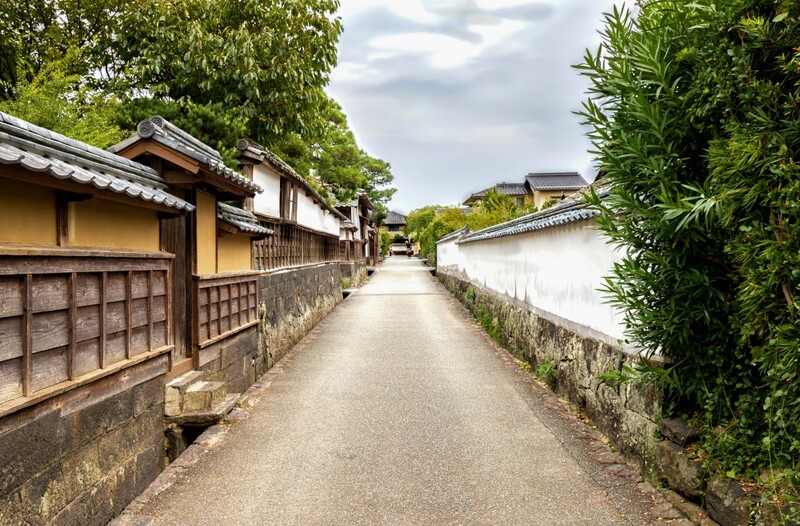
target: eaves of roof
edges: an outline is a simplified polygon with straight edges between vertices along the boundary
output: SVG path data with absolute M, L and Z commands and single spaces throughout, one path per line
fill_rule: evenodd
M 0 112 L 0 164 L 16 165 L 30 171 L 46 173 L 58 179 L 66 180 L 138 199 L 181 211 L 191 212 L 195 207 L 189 203 L 165 191 L 167 187 L 157 172 L 148 167 L 81 142 L 50 131 L 4 113 Z
M 199 162 L 207 171 L 220 176 L 251 194 L 262 193 L 264 189 L 239 173 L 225 166 L 219 152 L 205 144 L 160 116 L 153 116 L 138 123 L 136 135 L 131 138 L 111 147 L 111 152 L 118 152 L 128 147 L 142 139 L 150 139 L 187 156 Z
M 468 234 L 458 241 L 459 244 L 486 240 L 531 232 L 591 219 L 599 215 L 599 211 L 588 208 L 581 194 L 575 194 L 565 202 L 543 210 L 497 225 Z M 609 193 L 606 189 L 600 194 L 602 198 Z
M 268 163 L 280 173 L 298 182 L 303 186 L 305 191 L 311 195 L 315 201 L 341 220 L 347 219 L 342 213 L 329 203 L 300 175 L 287 163 L 281 158 L 266 148 L 249 139 L 242 139 L 237 143 L 237 147 L 242 154 L 260 161 Z
M 440 243 L 445 242 L 464 235 L 469 234 L 470 230 L 468 226 L 463 228 L 446 235 L 439 239 L 436 243 Z
M 242 233 L 260 235 L 266 236 L 275 233 L 270 229 L 263 227 L 259 224 L 256 216 L 248 211 L 220 202 L 218 205 L 218 219 L 229 225 L 233 226 Z

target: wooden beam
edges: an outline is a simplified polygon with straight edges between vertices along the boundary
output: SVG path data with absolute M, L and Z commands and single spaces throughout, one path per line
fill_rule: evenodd
M 23 396 L 28 397 L 32 395 L 33 357 L 33 338 L 32 334 L 33 316 L 33 302 L 32 298 L 33 294 L 33 279 L 32 274 L 26 274 L 25 279 L 24 303 L 23 318 L 24 341 L 23 356 L 23 380 L 22 384 Z
M 73 272 L 69 274 L 68 289 L 69 293 L 68 324 L 69 339 L 68 350 L 68 379 L 73 381 L 76 377 L 77 359 L 76 355 L 77 333 L 77 273 Z
M 99 364 L 101 369 L 106 368 L 106 355 L 107 339 L 106 328 L 107 306 L 107 272 L 102 272 L 99 292 L 100 310 L 99 329 L 100 333 L 99 338 Z
M 125 339 L 125 353 L 126 359 L 130 359 L 132 355 L 131 342 L 132 344 L 132 310 L 131 306 L 132 298 L 132 271 L 127 271 L 125 280 L 126 284 L 125 313 L 126 320 Z
M 154 340 L 153 303 L 154 299 L 153 290 L 153 270 L 150 270 L 147 275 L 147 287 L 148 291 L 147 302 L 147 318 L 148 320 L 147 331 L 148 351 L 153 349 L 154 345 Z

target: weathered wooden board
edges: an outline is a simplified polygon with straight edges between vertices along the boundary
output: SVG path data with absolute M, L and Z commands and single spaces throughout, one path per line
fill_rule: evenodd
M 21 276 L 4 277 L 0 276 L 0 319 L 7 317 L 18 316 L 22 314 L 23 310 L 23 298 L 24 280 Z
M 21 315 L 13 318 L 0 318 L 0 363 L 10 359 L 19 358 L 23 353 L 24 327 Z
M 70 299 L 67 275 L 46 275 L 42 276 L 33 276 L 33 283 L 32 298 L 33 304 L 33 313 L 40 313 L 68 309 Z
M 18 358 L 0 362 L 0 403 L 22 396 L 22 358 Z
M 61 382 L 68 380 L 68 366 L 67 347 L 63 346 L 38 353 L 33 356 L 33 375 L 31 381 L 31 387 L 34 392 L 54 385 Z
M 77 288 L 76 292 L 77 300 L 77 306 L 81 307 L 91 305 L 96 305 L 100 303 L 100 286 L 101 274 L 78 274 L 77 279 Z
M 68 345 L 70 340 L 69 323 L 68 311 L 63 311 L 50 312 L 34 315 L 32 321 L 32 335 L 33 353 L 36 353 Z
M 78 343 L 76 347 L 76 374 L 79 376 L 90 372 L 100 368 L 99 353 L 99 341 L 98 337 L 93 339 Z

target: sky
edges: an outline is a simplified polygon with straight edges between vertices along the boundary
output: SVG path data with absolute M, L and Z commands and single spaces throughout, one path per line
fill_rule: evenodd
M 594 177 L 587 131 L 573 111 L 580 110 L 588 83 L 570 66 L 581 62 L 586 48 L 597 49 L 603 14 L 612 8 L 609 0 L 342 0 L 339 12 L 344 28 L 339 45 L 339 56 L 327 92 L 342 105 L 359 145 L 371 155 L 391 162 L 396 192 L 388 208 L 405 214 L 424 205 L 458 205 L 470 194 L 501 182 L 523 182 L 527 172 L 577 171 L 590 182 Z

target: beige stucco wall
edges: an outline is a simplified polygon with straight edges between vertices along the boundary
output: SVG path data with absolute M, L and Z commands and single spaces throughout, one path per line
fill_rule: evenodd
M 204 192 L 197 191 L 196 208 L 195 212 L 197 225 L 197 275 L 213 274 L 217 272 L 217 206 L 215 197 Z
M 54 191 L 46 188 L 6 179 L 0 179 L 0 242 L 9 243 L 27 243 L 47 245 L 53 246 L 57 244 L 56 201 Z
M 105 201 L 95 197 L 88 200 L 69 203 L 68 246 L 83 247 L 120 248 L 150 251 L 158 251 L 160 247 L 160 222 L 156 211 L 137 208 L 115 202 Z
M 570 194 L 574 191 L 560 191 L 536 191 L 534 197 L 534 205 L 540 208 L 548 199 L 553 198 L 557 200 L 561 199 L 562 194 Z
M 217 266 L 218 272 L 225 272 L 245 270 L 250 270 L 252 258 L 251 249 L 251 237 L 242 235 L 220 237 L 217 241 L 218 243 L 218 257 Z

